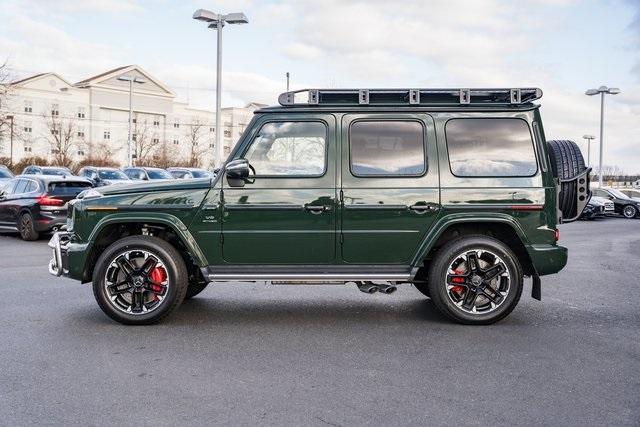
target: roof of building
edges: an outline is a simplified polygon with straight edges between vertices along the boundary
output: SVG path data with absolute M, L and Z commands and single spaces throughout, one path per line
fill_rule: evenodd
M 134 66 L 132 65 L 126 65 L 128 66 L 123 66 L 112 69 L 85 79 L 74 84 L 76 86 L 82 86 L 85 84 L 100 78 L 116 72 Z

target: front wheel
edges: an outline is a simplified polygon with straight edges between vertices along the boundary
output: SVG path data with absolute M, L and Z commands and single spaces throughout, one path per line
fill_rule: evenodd
M 188 280 L 187 270 L 183 260 L 178 251 L 166 241 L 152 236 L 131 236 L 117 241 L 107 248 L 98 259 L 93 275 L 93 290 L 95 298 L 104 313 L 114 320 L 124 324 L 140 325 L 156 323 L 168 315 L 181 304 L 185 297 Z
M 440 248 L 430 267 L 428 281 L 429 293 L 437 308 L 447 316 L 458 322 L 466 324 L 490 324 L 498 321 L 507 316 L 516 306 L 521 296 L 523 284 L 523 274 L 521 266 L 514 253 L 502 242 L 493 238 L 481 235 L 462 237 L 452 241 Z
M 624 217 L 630 219 L 635 218 L 637 214 L 638 211 L 636 207 L 632 205 L 628 205 L 624 207 L 622 212 Z

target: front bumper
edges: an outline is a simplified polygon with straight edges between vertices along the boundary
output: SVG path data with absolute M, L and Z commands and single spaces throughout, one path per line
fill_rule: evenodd
M 47 245 L 52 248 L 53 256 L 49 263 L 48 268 L 50 274 L 59 277 L 63 275 L 68 275 L 67 254 L 67 249 L 70 239 L 69 232 L 55 232 Z
M 526 247 L 532 262 L 534 269 L 539 276 L 554 274 L 558 272 L 564 268 L 567 262 L 568 256 L 568 252 L 566 247 L 547 244 L 533 244 Z

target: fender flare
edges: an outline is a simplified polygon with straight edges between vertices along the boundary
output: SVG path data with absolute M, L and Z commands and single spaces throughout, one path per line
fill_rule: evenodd
M 450 226 L 458 224 L 483 222 L 486 223 L 501 223 L 510 226 L 515 232 L 525 246 L 529 243 L 525 233 L 519 223 L 510 215 L 499 213 L 486 213 L 482 214 L 474 213 L 457 213 L 455 214 L 450 214 L 441 218 L 436 221 L 427 234 L 420 245 L 411 263 L 412 267 L 421 267 L 423 261 L 441 236 Z
M 89 245 L 86 251 L 91 251 L 95 243 L 96 238 L 102 231 L 107 226 L 120 223 L 159 223 L 167 226 L 175 232 L 185 245 L 193 259 L 199 267 L 203 267 L 207 265 L 206 257 L 185 224 L 178 218 L 173 215 L 159 212 L 155 213 L 148 212 L 143 215 L 134 213 L 116 213 L 108 215 L 99 220 L 87 240 Z

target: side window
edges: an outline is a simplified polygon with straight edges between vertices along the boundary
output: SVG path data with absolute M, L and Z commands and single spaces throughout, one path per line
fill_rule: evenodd
M 25 190 L 25 193 L 29 193 L 36 192 L 38 189 L 38 184 L 34 181 L 29 180 L 28 183 L 28 184 Z
M 15 190 L 17 183 L 21 180 L 16 179 L 9 181 L 4 188 L 5 197 L 11 195 L 15 193 Z
M 401 121 L 357 121 L 351 124 L 349 131 L 350 157 L 350 168 L 353 175 L 358 177 L 375 176 L 422 176 L 426 171 L 425 136 L 423 125 L 416 121 Z
M 324 174 L 326 169 L 326 151 L 327 129 L 325 123 L 308 121 L 302 122 L 273 122 L 264 124 L 253 140 L 245 155 L 245 157 L 255 169 L 257 176 L 269 176 L 278 177 L 295 176 L 316 177 Z
M 504 118 L 468 118 L 450 120 L 446 123 L 445 130 L 451 171 L 455 176 L 468 177 L 500 177 L 505 176 L 518 177 L 526 177 L 535 175 L 537 171 L 537 165 L 534 147 L 529 127 L 526 121 L 520 119 Z
M 25 179 L 20 179 L 17 184 L 15 188 L 14 193 L 16 195 L 24 194 L 29 183 L 29 181 Z

